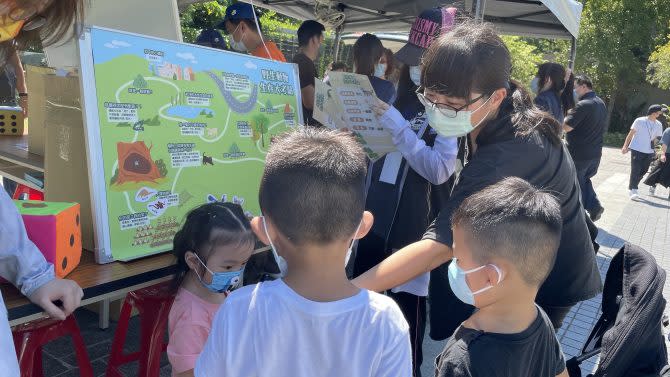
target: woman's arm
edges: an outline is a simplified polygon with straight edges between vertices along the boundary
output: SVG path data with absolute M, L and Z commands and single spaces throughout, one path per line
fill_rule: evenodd
M 19 94 L 19 104 L 23 110 L 24 117 L 28 115 L 27 96 L 27 89 L 25 77 L 25 73 L 17 50 L 12 47 L 13 51 L 10 56 L 8 63 L 11 66 L 15 73 L 16 79 L 16 89 Z
M 458 149 L 457 138 L 446 138 L 442 136 L 437 136 L 434 146 L 430 147 L 410 128 L 409 123 L 403 117 L 398 110 L 385 104 L 379 104 L 377 110 L 380 123 L 391 133 L 393 142 L 411 167 L 425 179 L 435 185 L 444 184 L 455 171 Z
M 450 260 L 453 256 L 453 252 L 451 248 L 439 242 L 432 240 L 421 240 L 405 247 L 396 252 L 373 268 L 353 280 L 354 284 L 361 288 L 379 292 L 387 290 L 407 282 L 424 273 L 434 269 Z

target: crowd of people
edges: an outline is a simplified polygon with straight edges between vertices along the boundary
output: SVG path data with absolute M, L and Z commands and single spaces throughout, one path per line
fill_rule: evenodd
M 276 137 L 270 146 L 260 185 L 259 201 L 263 216 L 248 219 L 238 204 L 216 202 L 202 205 L 189 212 L 173 243 L 177 271 L 172 282 L 175 299 L 170 312 L 168 356 L 174 376 L 421 376 L 423 338 L 430 309 L 430 337 L 447 341 L 435 364 L 436 376 L 568 376 L 565 359 L 555 334 L 573 305 L 598 295 L 603 290 L 596 260 L 595 224 L 605 211 L 591 183 L 600 163 L 608 110 L 587 75 L 576 75 L 558 63 L 542 63 L 531 83 L 513 82 L 511 54 L 492 25 L 466 21 L 455 8 L 433 8 L 422 11 L 411 27 L 407 44 L 394 54 L 373 34 L 365 33 L 354 43 L 352 72 L 368 77 L 378 99 L 373 109 L 378 120 L 390 134 L 398 150 L 372 163 L 351 134 L 323 129 L 313 117 L 316 65 L 326 28 L 315 20 L 304 21 L 297 31 L 299 52 L 290 60 L 298 66 L 305 127 Z M 56 318 L 64 318 L 78 306 L 83 292 L 74 282 L 54 278 L 53 269 L 26 237 L 21 219 L 5 192 L 0 193 L 0 274 L 22 288 L 22 292 Z M 663 140 L 659 162 L 645 182 L 652 187 L 670 184 L 670 170 L 667 166 L 670 131 L 663 132 L 658 119 L 668 108 L 655 104 L 633 123 L 621 153 L 632 152 L 630 195 L 637 198 L 638 185 L 653 159 L 657 138 Z M 225 31 L 231 49 L 282 62 L 288 61 L 274 43 L 263 37 L 259 19 L 252 6 L 242 2 L 229 6 L 218 29 Z M 257 240 L 271 247 L 272 272 L 255 285 L 245 281 Z M 224 36 L 214 28 L 203 30 L 196 43 L 226 49 Z M 14 350 L 6 317 L 0 317 L 0 345 Z M 0 354 L 0 368 L 19 375 L 13 352 Z M 55 1 L 21 20 L 25 23 L 48 11 Z M 330 71 L 349 70 L 345 63 L 333 62 Z M 80 13 L 74 11 L 60 21 L 70 21 Z M 0 300 L 0 316 L 7 314 Z

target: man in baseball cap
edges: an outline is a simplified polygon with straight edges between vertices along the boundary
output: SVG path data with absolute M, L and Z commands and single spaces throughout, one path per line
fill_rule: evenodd
M 227 7 L 224 20 L 216 26 L 225 31 L 229 36 L 229 44 L 232 49 L 239 52 L 248 52 L 253 56 L 265 58 L 283 62 L 286 62 L 284 55 L 272 41 L 264 40 L 260 30 L 262 29 L 259 21 L 259 15 L 255 13 L 252 5 L 242 2 L 238 2 Z

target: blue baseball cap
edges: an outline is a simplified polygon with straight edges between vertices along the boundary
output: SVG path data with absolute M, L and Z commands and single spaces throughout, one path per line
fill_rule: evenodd
M 217 25 L 218 28 L 225 30 L 225 21 L 242 20 L 254 20 L 254 11 L 253 6 L 247 3 L 242 2 L 238 2 L 231 5 L 226 8 L 225 16 L 222 22 Z

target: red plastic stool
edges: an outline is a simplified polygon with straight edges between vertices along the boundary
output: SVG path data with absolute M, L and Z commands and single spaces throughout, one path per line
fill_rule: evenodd
M 30 322 L 16 326 L 13 330 L 13 338 L 21 373 L 21 377 L 43 377 L 42 352 L 42 346 L 56 339 L 67 335 L 71 336 L 74 345 L 80 376 L 85 377 L 93 377 L 93 372 L 90 360 L 78 326 L 72 314 L 63 321 L 52 319 L 43 319 Z
M 18 184 L 11 199 L 20 200 L 20 199 L 27 200 L 33 200 L 44 201 L 44 194 L 37 190 L 31 188 L 22 184 Z
M 169 281 L 128 293 L 123 304 L 117 328 L 115 333 L 110 356 L 106 372 L 106 377 L 123 377 L 118 368 L 122 365 L 135 361 L 139 361 L 139 371 L 138 376 L 145 377 L 159 377 L 161 354 L 166 351 L 165 333 L 169 313 L 174 297 L 169 288 Z M 123 352 L 131 313 L 133 308 L 138 309 L 140 321 L 140 350 L 129 354 Z

